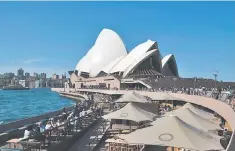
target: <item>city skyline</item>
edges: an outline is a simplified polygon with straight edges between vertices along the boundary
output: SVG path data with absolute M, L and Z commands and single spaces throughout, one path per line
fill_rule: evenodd
M 23 87 L 36 88 L 41 88 L 58 87 L 64 87 L 64 84 L 67 80 L 66 76 L 62 75 L 54 74 L 52 76 L 48 76 L 45 72 L 39 73 L 33 72 L 35 73 L 31 74 L 23 69 L 24 68 L 19 68 L 16 72 L 16 73 L 11 72 L 7 72 L 2 74 L 0 72 L 0 88 L 6 87 L 9 86 L 17 86 L 22 85 Z
M 18 76 L 18 70 L 22 69 L 24 73 L 23 76 L 27 76 L 25 75 L 29 73 L 30 77 L 34 77 L 34 74 L 38 74 L 39 76 L 43 74 L 47 75 L 46 76 L 46 78 L 50 78 L 54 76 L 52 75 L 58 75 L 60 78 L 62 75 L 65 76 L 68 74 L 66 73 L 60 74 L 54 73 L 50 75 L 46 74 L 48 73 L 42 72 L 28 72 L 26 71 L 22 68 L 18 68 L 15 72 L 13 71 L 1 73 L 0 71 L 0 75 L 3 75 L 8 73 L 12 73 L 15 75 L 13 76 Z
M 233 60 L 235 46 L 233 42 L 235 38 L 234 34 L 235 28 L 235 3 L 231 2 L 163 2 L 80 2 L 22 2 L 12 3 L 4 2 L 0 7 L 0 16 L 3 22 L 0 26 L 0 42 L 1 40 L 0 50 L 1 54 L 0 59 L 0 73 L 11 72 L 16 72 L 19 67 L 32 74 L 35 72 L 40 73 L 45 73 L 51 76 L 55 73 L 61 75 L 70 70 L 74 70 L 76 64 L 87 52 L 94 43 L 96 37 L 102 28 L 109 28 L 118 32 L 125 43 L 129 52 L 132 49 L 138 44 L 148 39 L 155 40 L 159 43 L 159 48 L 163 56 L 169 53 L 175 54 L 179 70 L 180 76 L 185 77 L 193 77 L 214 78 L 213 74 L 217 69 L 218 73 L 218 80 L 229 81 L 235 81 L 235 71 L 232 70 L 234 65 Z M 223 9 L 222 12 L 217 10 Z

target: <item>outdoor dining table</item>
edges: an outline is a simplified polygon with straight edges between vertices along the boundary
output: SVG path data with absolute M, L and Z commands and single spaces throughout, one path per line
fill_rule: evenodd
M 15 149 L 17 145 L 20 140 L 19 138 L 13 138 L 15 139 L 11 139 L 7 141 L 7 144 L 9 144 L 9 148 L 14 148 Z

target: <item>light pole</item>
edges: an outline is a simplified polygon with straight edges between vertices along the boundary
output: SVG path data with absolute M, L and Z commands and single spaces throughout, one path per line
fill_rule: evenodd
M 173 78 L 174 84 L 174 90 L 176 87 L 175 81 L 177 80 L 177 78 Z
M 195 76 L 194 81 L 194 86 L 193 95 L 195 92 L 196 84 L 197 78 Z
M 217 82 L 216 84 L 218 73 L 219 72 L 215 72 L 213 73 L 215 82 L 215 89 L 217 86 Z

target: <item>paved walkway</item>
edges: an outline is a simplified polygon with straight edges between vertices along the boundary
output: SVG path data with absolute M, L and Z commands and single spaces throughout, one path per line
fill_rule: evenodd
M 90 128 L 83 136 L 74 143 L 68 151 L 89 151 L 89 143 L 90 137 L 91 135 L 95 135 L 94 132 L 95 129 L 100 128 L 98 127 L 102 124 L 99 122 L 97 123 Z
M 235 127 L 235 113 L 231 107 L 225 103 L 218 100 L 216 100 L 212 98 L 207 98 L 207 97 L 191 95 L 174 93 L 167 93 L 174 97 L 179 99 L 179 100 L 187 102 L 192 103 L 203 106 L 214 111 L 223 117 L 229 124 L 232 128 L 234 131 Z M 77 89 L 77 91 L 87 92 L 91 92 L 107 94 L 111 95 L 114 94 L 123 94 L 127 91 L 123 90 L 105 90 L 87 89 Z M 157 100 L 157 92 L 139 91 L 135 91 L 145 96 L 147 96 L 153 99 L 153 100 Z M 226 150 L 227 151 L 235 151 L 235 134 L 233 133 L 231 140 Z

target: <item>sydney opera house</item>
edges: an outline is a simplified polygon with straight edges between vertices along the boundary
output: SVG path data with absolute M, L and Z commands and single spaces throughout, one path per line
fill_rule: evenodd
M 157 75 L 174 76 L 178 76 L 178 71 L 174 55 L 167 55 L 166 57 L 162 58 L 156 41 L 148 40 L 140 44 L 128 53 L 124 44 L 122 40 L 117 33 L 111 30 L 107 29 L 103 29 L 99 35 L 94 45 L 82 59 L 78 63 L 75 70 L 77 70 L 79 75 L 87 77 L 92 77 L 110 75 L 118 75 L 122 77 L 127 77 L 132 75 L 139 74 L 143 73 L 149 75 Z
M 152 87 L 142 81 L 137 80 L 137 79 L 149 77 L 160 79 L 165 79 L 163 78 L 170 77 L 179 78 L 179 74 L 176 60 L 174 55 L 170 54 L 163 57 L 162 56 L 158 47 L 158 43 L 156 41 L 148 40 L 138 45 L 130 51 L 126 49 L 125 44 L 117 33 L 109 29 L 103 29 L 100 33 L 94 44 L 84 57 L 77 63 L 75 70 L 69 71 L 71 83 L 72 87 L 79 88 L 86 86 L 96 86 L 110 88 L 119 88 L 123 85 L 127 84 L 132 86 L 133 84 L 150 88 Z

